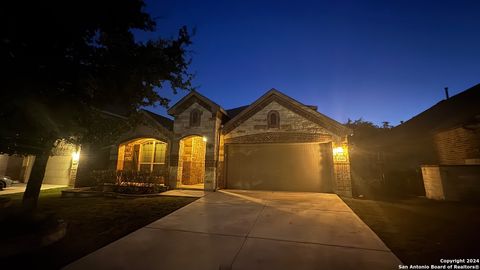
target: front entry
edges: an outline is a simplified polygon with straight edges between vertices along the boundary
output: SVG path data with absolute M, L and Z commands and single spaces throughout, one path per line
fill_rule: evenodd
M 185 188 L 204 189 L 205 167 L 206 141 L 200 136 L 190 136 L 180 140 L 179 157 L 179 164 L 177 178 L 178 188 Z
M 332 165 L 331 144 L 309 143 L 274 143 L 270 144 L 232 144 L 227 146 L 226 184 L 227 188 L 236 189 L 271 190 L 286 191 L 329 192 L 333 191 L 332 182 Z

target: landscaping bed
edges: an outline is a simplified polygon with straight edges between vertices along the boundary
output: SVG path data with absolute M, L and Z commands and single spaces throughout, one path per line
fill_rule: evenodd
M 480 251 L 480 235 L 477 230 L 480 226 L 480 204 L 477 203 L 434 201 L 423 198 L 414 198 L 388 201 L 342 198 L 345 202 L 384 242 L 399 258 L 404 264 L 438 264 L 440 259 L 463 258 L 478 258 Z
M 108 197 L 84 197 L 80 198 L 72 197 L 61 197 L 62 189 L 42 190 L 39 201 L 38 213 L 48 215 L 53 214 L 58 218 L 66 222 L 67 228 L 65 236 L 60 240 L 48 246 L 32 251 L 1 259 L 3 268 L 8 269 L 58 269 L 154 221 L 196 200 L 196 198 L 161 196 L 142 198 L 126 198 L 120 199 Z M 11 199 L 10 211 L 14 208 L 19 208 L 23 194 L 4 195 L 0 197 L 7 197 Z M 0 209 L 0 216 L 5 215 L 7 209 Z

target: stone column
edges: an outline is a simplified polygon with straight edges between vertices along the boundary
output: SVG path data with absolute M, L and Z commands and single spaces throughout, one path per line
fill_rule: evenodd
M 177 186 L 179 155 L 179 140 L 177 139 L 172 139 L 170 146 L 169 159 L 168 174 L 169 180 L 168 178 L 167 184 L 169 185 L 170 189 L 175 189 Z
M 213 134 L 209 136 L 205 136 L 207 139 L 206 147 L 205 164 L 205 172 L 204 189 L 207 190 L 212 191 L 216 189 L 216 165 L 217 161 L 216 156 L 216 149 L 217 145 L 216 141 L 215 134 Z
M 347 136 L 338 140 L 333 141 L 332 144 L 333 158 L 335 185 L 335 192 L 339 195 L 348 197 L 352 197 L 352 185 L 350 167 Z

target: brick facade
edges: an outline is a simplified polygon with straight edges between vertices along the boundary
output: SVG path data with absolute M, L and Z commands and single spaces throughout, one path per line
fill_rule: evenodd
M 480 193 L 480 182 L 477 180 L 480 179 L 480 165 L 422 165 L 422 174 L 424 182 L 426 197 L 430 199 L 441 200 L 459 201 L 466 200 L 477 200 Z
M 470 162 L 474 162 L 476 160 L 480 160 L 480 129 L 474 130 L 468 129 L 461 127 L 439 132 L 434 135 L 434 142 L 440 164 L 459 165 L 466 164 Z
M 182 169 L 179 165 L 180 142 L 181 140 L 190 136 L 199 136 L 206 139 L 204 184 L 206 190 L 214 190 L 216 187 L 216 167 L 211 165 L 216 163 L 217 159 L 218 139 L 219 134 L 218 129 L 221 123 L 221 118 L 216 112 L 212 112 L 210 107 L 208 109 L 206 104 L 202 104 L 195 102 L 188 102 L 189 106 L 175 116 L 173 131 L 173 136 L 170 155 L 171 162 L 170 167 L 170 172 L 169 183 L 172 188 L 178 187 L 181 183 L 180 171 Z M 190 113 L 195 110 L 201 111 L 200 126 L 190 126 Z
M 254 103 L 239 113 L 236 117 L 228 114 L 219 106 L 196 92 L 191 92 L 168 111 L 170 115 L 174 116 L 173 127 L 171 131 L 141 127 L 133 133 L 126 135 L 123 139 L 142 136 L 147 137 L 153 137 L 168 142 L 168 183 L 171 188 L 177 188 L 182 186 L 182 174 L 199 175 L 197 168 L 193 170 L 183 171 L 186 167 L 193 168 L 193 163 L 200 164 L 204 168 L 203 177 L 205 190 L 212 190 L 225 187 L 225 145 L 231 144 L 254 143 L 317 143 L 324 144 L 330 149 L 341 146 L 345 149 L 345 154 L 342 159 L 336 159 L 330 150 L 324 156 L 331 161 L 326 163 L 332 169 L 331 178 L 331 185 L 336 193 L 347 196 L 351 196 L 351 184 L 346 131 L 348 130 L 337 122 L 317 112 L 312 107 L 301 104 L 275 90 L 271 90 Z M 193 138 L 198 142 L 205 141 L 205 146 L 202 150 L 205 160 L 194 160 L 186 154 L 193 151 L 189 143 L 184 143 Z M 268 116 L 275 114 L 274 123 L 268 122 Z M 112 149 L 112 158 L 116 157 Z M 200 123 L 196 121 L 200 115 Z M 196 116 L 191 117 L 194 111 Z M 195 119 L 194 125 L 191 120 Z
M 243 122 L 223 136 L 224 144 L 259 143 L 303 143 L 308 142 L 331 143 L 332 147 L 342 147 L 345 149 L 344 154 L 344 159 L 341 160 L 333 158 L 333 186 L 336 193 L 345 196 L 352 196 L 352 190 L 350 170 L 350 164 L 348 154 L 348 148 L 347 137 L 335 135 L 324 127 L 302 116 L 276 101 L 271 101 L 258 111 Z M 268 128 L 267 117 L 270 111 L 274 111 L 278 112 L 280 123 L 279 128 Z M 223 159 L 219 167 L 219 181 L 220 187 L 225 187 L 225 180 Z M 221 147 L 223 154 L 223 143 Z
M 246 135 L 261 134 L 267 132 L 280 132 L 297 133 L 324 134 L 331 135 L 331 133 L 321 126 L 314 122 L 303 117 L 275 101 L 273 101 L 265 106 L 259 111 L 250 117 L 245 121 L 226 134 L 226 139 Z M 267 128 L 267 114 L 273 110 L 279 112 L 280 128 Z

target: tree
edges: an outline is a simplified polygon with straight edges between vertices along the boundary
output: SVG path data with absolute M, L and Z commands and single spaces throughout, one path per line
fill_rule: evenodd
M 382 130 L 383 129 L 369 121 L 366 121 L 361 118 L 355 120 L 348 119 L 346 124 L 345 122 L 346 126 L 353 130 L 354 135 L 350 140 L 354 143 L 363 143 L 376 136 L 382 132 Z
M 189 62 L 186 47 L 192 43 L 186 27 L 181 28 L 176 38 L 150 40 L 143 42 L 136 42 L 132 30 L 155 31 L 156 23 L 144 10 L 144 0 L 107 1 L 73 0 L 69 1 L 33 1 L 27 4 L 16 1 L 4 4 L 0 12 L 0 65 L 3 75 L 0 99 L 0 119 L 2 126 L 0 133 L 0 152 L 6 153 L 33 154 L 37 156 L 23 200 L 26 209 L 35 209 L 48 157 L 55 141 L 60 137 L 76 143 L 93 142 L 113 133 L 113 126 L 108 130 L 96 128 L 100 110 L 121 110 L 123 114 L 135 113 L 139 107 L 150 105 L 168 105 L 168 100 L 160 96 L 157 90 L 167 85 L 175 92 L 179 89 L 191 89 L 191 76 L 188 72 Z
M 382 128 L 385 129 L 390 129 L 393 127 L 389 124 L 391 123 L 387 121 L 383 121 L 382 124 Z

